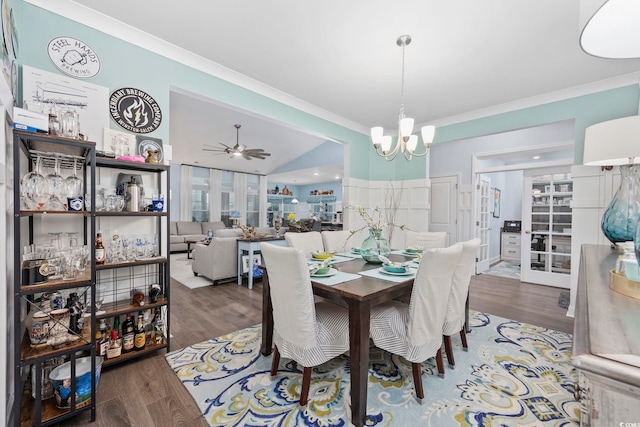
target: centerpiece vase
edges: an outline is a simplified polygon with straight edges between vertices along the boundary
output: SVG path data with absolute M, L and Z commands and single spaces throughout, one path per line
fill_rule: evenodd
M 382 263 L 378 256 L 379 255 L 388 256 L 391 252 L 389 243 L 386 239 L 382 237 L 382 230 L 376 229 L 369 229 L 369 235 L 363 242 L 360 249 L 360 254 L 365 261 L 369 263 Z
M 614 243 L 634 240 L 634 236 L 637 222 L 640 217 L 640 164 L 633 164 L 631 165 L 620 165 L 621 180 L 621 184 L 614 197 L 607 208 L 602 218 L 601 225 L 602 230 L 607 239 Z

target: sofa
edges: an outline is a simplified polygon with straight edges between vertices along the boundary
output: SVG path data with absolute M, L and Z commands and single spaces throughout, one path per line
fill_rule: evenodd
M 224 223 L 222 221 L 214 222 L 204 222 L 200 223 L 187 221 L 170 221 L 170 252 L 187 251 L 187 241 L 203 241 L 210 229 L 214 232 L 226 228 Z
M 242 236 L 242 231 L 239 229 L 225 229 L 216 231 L 209 245 L 197 244 L 192 247 L 192 269 L 195 276 L 201 275 L 212 280 L 214 284 L 224 279 L 237 278 L 238 263 L 237 262 L 238 250 L 236 240 Z M 266 227 L 257 227 L 255 231 L 269 235 L 275 235 L 276 232 L 274 228 Z

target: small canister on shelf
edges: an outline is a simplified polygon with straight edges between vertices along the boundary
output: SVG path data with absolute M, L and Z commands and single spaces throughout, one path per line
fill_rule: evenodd
M 25 260 L 22 265 L 22 285 L 32 285 L 45 283 L 48 281 L 49 267 L 48 261 L 45 259 L 35 259 L 31 260 Z

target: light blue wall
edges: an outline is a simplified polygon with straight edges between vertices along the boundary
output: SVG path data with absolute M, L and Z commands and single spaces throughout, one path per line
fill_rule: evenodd
M 530 127 L 564 120 L 575 119 L 574 137 L 575 141 L 575 151 L 574 164 L 581 164 L 584 145 L 584 134 L 587 127 L 600 122 L 638 114 L 638 103 L 640 92 L 637 84 L 577 97 L 478 119 L 441 127 L 437 129 L 434 142 L 440 143 Z

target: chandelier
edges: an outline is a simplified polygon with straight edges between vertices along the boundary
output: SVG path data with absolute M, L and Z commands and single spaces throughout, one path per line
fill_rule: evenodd
M 397 40 L 396 44 L 402 48 L 402 70 L 401 93 L 401 102 L 398 123 L 398 138 L 395 146 L 392 150 L 392 137 L 388 135 L 384 135 L 384 131 L 383 127 L 373 127 L 371 130 L 371 139 L 377 154 L 388 161 L 392 161 L 400 151 L 402 152 L 406 160 L 411 160 L 412 156 L 420 157 L 424 156 L 428 153 L 434 137 L 435 130 L 435 126 L 424 126 L 421 130 L 423 144 L 425 148 L 424 152 L 418 153 L 416 151 L 418 143 L 418 136 L 413 134 L 414 119 L 405 117 L 404 106 L 404 80 L 405 58 L 405 47 L 411 43 L 411 35 L 400 35 Z

